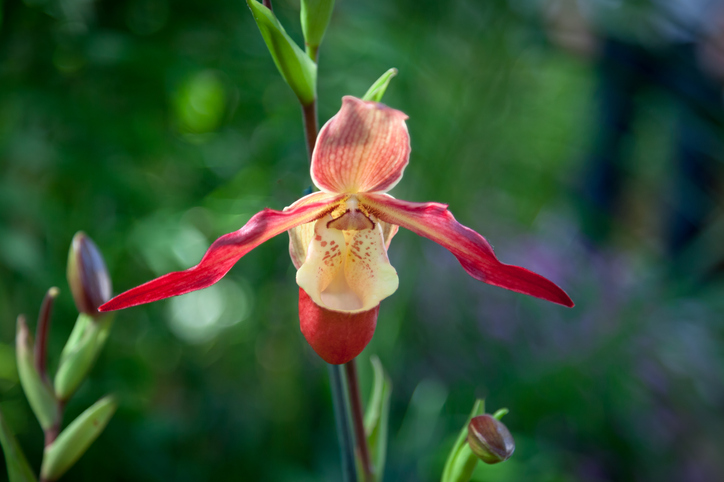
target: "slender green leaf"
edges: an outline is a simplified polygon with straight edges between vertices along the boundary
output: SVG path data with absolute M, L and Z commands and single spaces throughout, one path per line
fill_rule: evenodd
M 392 390 L 391 380 L 385 371 L 378 357 L 372 356 L 371 361 L 374 375 L 373 390 L 365 415 L 364 423 L 368 446 L 370 450 L 373 465 L 377 480 L 381 481 L 383 476 L 386 457 L 389 417 L 390 398 Z
M 362 98 L 362 100 L 369 101 L 381 102 L 381 101 L 392 78 L 397 75 L 398 72 L 396 68 L 391 68 L 375 81 Z
M 112 316 L 94 319 L 88 315 L 81 313 L 78 317 L 73 330 L 61 354 L 59 365 L 54 381 L 55 393 L 60 400 L 66 400 L 71 396 L 86 377 L 93 365 L 109 334 L 112 324 Z
M 106 396 L 87 409 L 66 428 L 60 434 L 54 442 L 45 448 L 41 471 L 41 478 L 50 481 L 56 480 L 61 476 L 78 460 L 101 433 L 116 410 L 118 405 L 113 396 Z
M 334 6 L 334 0 L 301 0 L 301 10 L 300 15 L 302 28 L 306 44 L 311 58 L 316 61 L 316 56 L 318 48 L 322 41 L 330 20 Z
M 303 105 L 310 105 L 316 99 L 316 81 L 317 69 L 316 65 L 297 45 L 288 35 L 271 10 L 254 0 L 247 0 L 248 5 L 252 12 L 253 16 L 276 65 L 282 76 L 295 93 Z
M 502 408 L 498 410 L 491 416 L 496 419 L 500 421 L 502 418 L 504 416 L 509 413 L 509 409 L 507 408 Z
M 36 368 L 33 355 L 33 344 L 32 337 L 23 316 L 19 316 L 17 322 L 16 347 L 16 359 L 20 381 L 31 408 L 43 429 L 45 430 L 59 423 L 60 417 L 59 405 L 51 386 L 39 373 Z
M 15 436 L 7 424 L 1 411 L 0 412 L 0 441 L 5 457 L 9 480 L 11 482 L 36 482 L 36 478 L 28 463 L 26 458 Z
M 460 432 L 455 444 L 449 454 L 443 471 L 442 482 L 468 482 L 477 463 L 478 459 L 472 452 L 467 443 L 468 425 L 473 417 L 484 414 L 485 408 L 485 403 L 483 399 L 477 399 L 468 418 Z

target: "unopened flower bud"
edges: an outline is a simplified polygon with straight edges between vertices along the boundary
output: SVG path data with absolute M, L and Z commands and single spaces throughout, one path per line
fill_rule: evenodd
M 504 424 L 489 414 L 473 417 L 468 425 L 468 443 L 472 451 L 479 459 L 488 464 L 494 464 L 507 460 L 513 453 L 515 449 L 515 442 L 510 432 Z
M 76 306 L 79 312 L 95 317 L 99 316 L 97 308 L 110 299 L 112 290 L 110 278 L 102 256 L 94 242 L 82 232 L 77 232 L 73 239 L 69 253 L 67 269 L 67 277 Z

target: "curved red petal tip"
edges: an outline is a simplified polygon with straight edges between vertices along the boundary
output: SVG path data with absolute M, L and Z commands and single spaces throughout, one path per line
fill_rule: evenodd
M 352 314 L 328 310 L 315 304 L 304 290 L 300 288 L 299 295 L 300 328 L 307 341 L 317 354 L 329 364 L 343 364 L 350 361 L 360 354 L 370 341 L 375 331 L 379 309 L 379 305 L 368 311 Z
M 504 264 L 498 260 L 491 246 L 483 236 L 471 229 L 457 222 L 453 215 L 447 210 L 447 205 L 432 202 L 428 203 L 415 203 L 399 200 L 384 194 L 366 193 L 360 196 L 360 202 L 377 214 L 378 218 L 388 223 L 404 227 L 439 244 L 449 250 L 459 261 L 464 269 L 475 279 L 489 284 L 536 297 L 572 308 L 574 304 L 568 295 L 556 284 L 540 275 L 518 266 Z

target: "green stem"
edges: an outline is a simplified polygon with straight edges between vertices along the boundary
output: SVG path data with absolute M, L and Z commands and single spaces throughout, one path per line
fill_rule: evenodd
M 305 45 L 306 49 L 306 52 L 310 59 L 316 63 L 317 63 L 319 46 L 311 46 L 307 44 Z
M 354 445 L 352 437 L 348 414 L 348 405 L 345 398 L 344 382 L 341 365 L 334 365 L 328 364 L 335 419 L 340 448 L 343 477 L 343 482 L 357 482 L 357 476 L 354 457 Z
M 44 444 L 46 448 L 48 446 L 56 440 L 60 433 L 62 426 L 63 415 L 64 415 L 65 402 L 61 400 L 58 400 L 58 410 L 59 414 L 57 423 L 50 427 L 44 431 L 45 440 Z
M 351 416 L 354 426 L 356 445 L 356 451 L 359 457 L 365 482 L 374 482 L 374 474 L 369 452 L 363 419 L 364 418 L 360 394 L 359 385 L 356 367 L 356 359 L 354 359 L 344 365 L 346 374 L 348 391 L 350 402 Z
M 312 156 L 316 142 L 318 131 L 318 125 L 316 99 L 310 104 L 306 105 L 302 105 L 303 116 L 305 136 L 308 154 L 310 162 L 311 163 Z

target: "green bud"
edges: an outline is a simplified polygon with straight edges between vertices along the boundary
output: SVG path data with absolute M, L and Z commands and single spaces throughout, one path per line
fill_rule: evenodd
M 113 396 L 106 396 L 87 409 L 64 429 L 53 443 L 45 447 L 41 471 L 41 479 L 48 481 L 55 481 L 66 472 L 85 452 L 93 442 L 100 435 L 117 408 L 117 404 Z
M 113 317 L 107 316 L 95 319 L 86 314 L 80 313 L 72 332 L 61 354 L 59 365 L 54 381 L 55 395 L 61 400 L 65 401 L 71 396 L 86 377 L 108 337 L 112 325 Z
M 375 81 L 362 98 L 362 100 L 369 101 L 381 102 L 381 101 L 392 78 L 397 75 L 398 72 L 396 68 L 391 68 L 383 74 L 380 78 Z
M 60 413 L 59 404 L 50 385 L 40 374 L 35 365 L 33 353 L 33 339 L 22 315 L 17 318 L 16 353 L 19 379 L 29 403 L 42 428 L 46 430 L 58 424 L 60 420 Z
M 112 288 L 110 278 L 102 256 L 94 242 L 82 232 L 77 232 L 73 238 L 68 258 L 67 271 L 67 277 L 73 296 L 78 311 L 94 317 L 100 316 L 97 308 L 111 298 Z
M 488 414 L 485 414 L 472 418 L 468 425 L 468 435 L 467 439 L 471 450 L 479 459 L 488 464 L 495 464 L 507 460 L 513 453 L 515 449 L 515 443 L 513 438 L 506 426 L 496 418 Z
M 283 78 L 295 93 L 302 105 L 310 105 L 316 100 L 316 83 L 317 69 L 316 65 L 297 45 L 288 35 L 271 10 L 254 0 L 247 0 L 247 4 L 251 10 L 257 25 L 277 67 Z
M 306 45 L 311 58 L 316 61 L 318 48 L 322 41 L 331 17 L 334 6 L 334 0 L 301 0 L 301 23 Z

